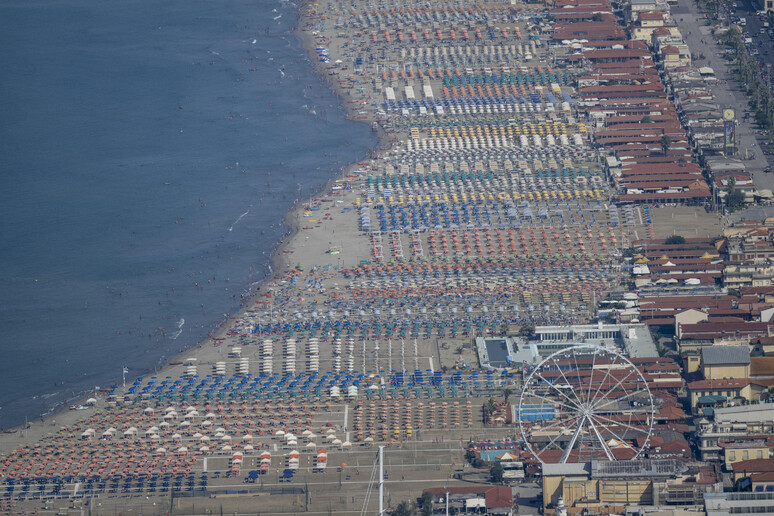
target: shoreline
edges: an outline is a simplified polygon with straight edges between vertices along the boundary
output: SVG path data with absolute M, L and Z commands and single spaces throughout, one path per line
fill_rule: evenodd
M 187 359 L 194 358 L 197 353 L 211 347 L 222 348 L 222 341 L 238 322 L 238 315 L 257 302 L 261 296 L 269 291 L 273 283 L 280 282 L 286 271 L 294 267 L 294 261 L 287 252 L 299 237 L 301 229 L 300 219 L 306 204 L 331 189 L 335 182 L 358 168 L 357 160 L 343 167 L 323 184 L 296 201 L 285 214 L 282 222 L 286 230 L 274 246 L 268 261 L 269 270 L 262 279 L 245 285 L 238 309 L 222 318 L 212 321 L 210 330 L 205 338 L 171 356 L 159 357 L 165 360 L 156 371 L 150 369 L 140 374 L 132 374 L 131 378 L 149 375 L 152 371 L 157 375 L 171 375 Z M 47 412 L 42 413 L 22 424 L 4 428 L 0 432 L 0 455 L 21 444 L 39 439 L 50 432 L 73 424 L 92 415 L 101 406 L 104 399 L 100 398 L 100 394 L 121 391 L 121 385 L 117 385 L 116 389 L 86 390 L 64 399 Z M 338 100 L 339 106 L 348 121 L 367 125 L 369 131 L 374 130 L 377 140 L 361 159 L 368 159 L 377 153 L 379 148 L 387 143 L 387 133 L 379 126 L 375 131 L 371 124 L 375 122 L 372 112 L 368 112 L 367 118 L 358 119 L 347 105 L 346 90 L 337 86 L 336 82 L 329 80 L 322 63 L 313 60 L 314 55 L 315 37 L 308 28 L 314 18 L 307 13 L 307 8 L 315 4 L 311 2 L 300 2 L 296 8 L 298 22 L 292 32 L 297 37 L 322 88 L 327 88 Z M 93 397 L 99 401 L 92 406 L 87 406 L 86 401 Z M 70 409 L 75 406 L 88 407 L 82 410 Z M 337 69 L 334 76 L 338 77 L 343 70 Z M 13 441 L 13 446 L 8 447 L 8 441 Z

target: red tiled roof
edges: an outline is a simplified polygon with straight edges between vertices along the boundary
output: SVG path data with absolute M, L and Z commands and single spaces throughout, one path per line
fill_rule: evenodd
M 768 472 L 774 472 L 774 459 L 753 459 L 736 462 L 731 464 L 732 470 L 735 472 L 757 473 Z
M 774 375 L 774 357 L 750 357 L 750 373 L 751 377 L 757 376 L 770 375 Z
M 622 175 L 642 174 L 663 175 L 671 173 L 681 173 L 685 174 L 692 173 L 701 173 L 701 167 L 697 164 L 693 162 L 685 163 L 661 164 L 624 164 L 622 167 Z
M 750 379 L 711 379 L 709 380 L 700 380 L 692 382 L 687 385 L 688 390 L 713 390 L 733 388 L 743 388 L 750 384 Z
M 770 326 L 774 326 L 774 323 L 758 322 L 744 322 L 746 323 L 728 324 L 703 323 L 689 324 L 681 324 L 682 333 L 694 333 L 699 335 L 703 333 L 710 333 L 741 334 L 745 335 L 752 334 L 767 334 Z
M 660 420 L 680 420 L 685 418 L 685 414 L 683 410 L 673 405 L 663 405 L 655 417 L 655 419 Z
M 652 11 L 648 12 L 643 12 L 638 14 L 640 20 L 663 20 L 666 13 L 659 11 Z
M 582 54 L 589 60 L 599 59 L 622 58 L 651 58 L 651 55 L 649 51 L 645 49 L 599 49 L 597 50 L 587 51 Z

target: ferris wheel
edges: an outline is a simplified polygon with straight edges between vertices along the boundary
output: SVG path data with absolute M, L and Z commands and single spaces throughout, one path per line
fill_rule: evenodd
M 654 411 L 653 397 L 641 372 L 627 358 L 616 352 L 600 346 L 581 344 L 555 352 L 542 361 L 526 378 L 519 401 L 518 412 L 519 429 L 528 449 L 540 462 L 585 462 L 595 459 L 619 460 L 639 458 L 648 443 L 652 432 Z

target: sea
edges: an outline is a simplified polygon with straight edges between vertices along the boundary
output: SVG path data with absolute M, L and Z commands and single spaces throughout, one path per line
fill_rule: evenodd
M 342 102 L 328 90 L 293 31 L 298 21 L 298 5 L 286 0 L 56 0 L 5 0 L 0 7 L 0 326 L 0 427 L 9 428 L 71 403 L 77 396 L 122 383 L 125 366 L 128 381 L 154 371 L 176 354 L 199 343 L 240 306 L 243 296 L 271 273 L 270 256 L 288 230 L 282 221 L 292 206 L 316 193 L 347 164 L 364 158 L 377 141 L 367 125 L 346 119 Z

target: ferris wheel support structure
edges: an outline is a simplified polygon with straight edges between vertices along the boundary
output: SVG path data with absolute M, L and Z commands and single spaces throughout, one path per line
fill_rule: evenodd
M 597 345 L 579 344 L 553 353 L 541 362 L 527 377 L 519 400 L 518 413 L 519 428 L 529 450 L 540 461 L 545 463 L 550 450 L 563 450 L 559 462 L 583 461 L 583 457 L 618 460 L 613 448 L 626 448 L 630 451 L 621 455 L 627 458 L 639 458 L 651 438 L 655 410 L 653 397 L 642 373 L 629 359 L 617 352 Z

